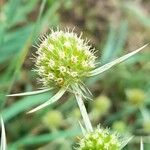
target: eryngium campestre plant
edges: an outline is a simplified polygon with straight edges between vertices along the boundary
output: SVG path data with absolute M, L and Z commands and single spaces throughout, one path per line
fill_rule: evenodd
M 78 150 L 119 150 L 121 149 L 121 145 L 122 143 L 119 139 L 118 135 L 116 133 L 112 133 L 107 129 L 98 128 L 92 132 L 85 134 L 83 138 L 81 139 L 79 143 L 79 147 Z
M 37 53 L 38 55 L 36 58 L 36 70 L 40 77 L 40 82 L 42 83 L 44 87 L 66 87 L 70 88 L 71 85 L 78 84 L 82 84 L 83 79 L 89 75 L 90 75 L 90 71 L 92 71 L 95 67 L 95 57 L 93 51 L 95 50 L 90 48 L 92 47 L 86 42 L 75 34 L 76 33 L 70 32 L 72 33 L 60 31 L 53 32 L 52 30 L 52 33 L 45 37 L 45 38 L 39 46 Z
M 86 99 L 90 92 L 86 87 L 83 82 L 83 78 L 94 76 L 100 74 L 105 71 L 109 69 L 115 65 L 123 61 L 137 53 L 145 47 L 146 45 L 136 50 L 117 59 L 113 61 L 102 66 L 95 66 L 100 63 L 95 61 L 96 57 L 94 55 L 94 51 L 91 47 L 87 41 L 83 40 L 81 35 L 79 36 L 72 31 L 70 32 L 69 30 L 65 32 L 60 30 L 56 30 L 58 31 L 53 31 L 48 35 L 41 39 L 41 44 L 38 46 L 36 59 L 36 67 L 35 71 L 39 74 L 40 78 L 38 81 L 42 82 L 44 89 L 37 91 L 8 95 L 11 96 L 22 96 L 43 93 L 55 88 L 59 90 L 54 96 L 44 103 L 28 112 L 30 113 L 34 112 L 47 106 L 55 102 L 61 98 L 66 91 L 68 91 L 75 94 L 76 99 L 78 103 L 87 131 L 93 131 L 89 118 L 87 114 L 86 109 L 82 100 L 83 96 Z

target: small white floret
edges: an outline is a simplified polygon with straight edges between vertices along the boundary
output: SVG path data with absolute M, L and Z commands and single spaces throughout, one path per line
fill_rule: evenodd
M 71 43 L 68 41 L 67 40 L 64 44 L 64 46 L 68 48 L 71 47 Z
M 74 71 L 75 72 L 70 72 L 71 76 L 73 77 L 77 77 L 78 73 Z
M 78 59 L 77 60 L 77 56 L 72 56 L 71 59 L 72 64 L 73 63 L 77 63 Z
M 54 79 L 54 74 L 53 73 L 49 73 L 48 78 L 50 79 Z
M 66 72 L 66 68 L 64 66 L 60 66 L 59 69 L 61 73 L 62 73 Z
M 55 62 L 51 59 L 50 58 L 48 66 L 52 68 L 53 67 L 55 66 Z
M 87 61 L 83 61 L 82 64 L 83 67 L 88 67 L 88 62 Z

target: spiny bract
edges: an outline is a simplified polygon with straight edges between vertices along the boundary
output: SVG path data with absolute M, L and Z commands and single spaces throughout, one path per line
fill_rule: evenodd
M 111 132 L 107 129 L 103 129 L 99 128 L 94 131 L 90 133 L 87 133 L 83 139 L 81 139 L 80 144 L 79 142 L 80 146 L 78 149 L 79 150 L 120 150 L 121 148 L 121 143 L 118 138 L 118 136 L 114 133 L 115 134 L 109 133 Z
M 71 32 L 65 32 L 61 31 L 57 30 L 59 31 L 53 31 L 42 40 L 42 42 L 39 46 L 37 53 L 38 55 L 36 61 L 36 65 L 37 69 L 36 70 L 40 76 L 40 80 L 44 87 L 48 87 L 57 86 L 61 87 L 64 86 L 66 87 L 75 83 L 80 83 L 80 81 L 84 78 L 88 76 L 89 71 L 93 70 L 95 66 L 95 58 L 96 58 L 93 53 L 93 50 L 89 44 L 88 46 L 88 42 L 81 39 L 81 35 L 78 37 L 75 33 Z

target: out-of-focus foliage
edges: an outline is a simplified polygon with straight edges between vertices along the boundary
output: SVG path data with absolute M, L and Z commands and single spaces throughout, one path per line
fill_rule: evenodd
M 138 48 L 150 41 L 150 0 L 92 0 L 27 0 L 1 0 L 0 3 L 0 110 L 3 116 L 5 122 L 8 145 L 8 150 L 38 150 L 48 150 L 50 146 L 50 150 L 71 150 L 74 146 L 77 147 L 78 137 L 82 136 L 78 122 L 81 117 L 75 99 L 69 95 L 66 95 L 57 103 L 32 115 L 27 115 L 26 112 L 32 108 L 46 101 L 53 93 L 46 93 L 34 96 L 9 98 L 5 96 L 9 93 L 15 93 L 34 90 L 41 86 L 36 82 L 37 75 L 31 71 L 34 66 L 34 62 L 30 59 L 35 55 L 36 48 L 32 46 L 39 42 L 38 37 L 49 31 L 49 28 L 54 28 L 59 27 L 63 29 L 67 27 L 73 29 L 75 26 L 75 32 L 79 33 L 82 31 L 85 38 L 91 39 L 91 44 L 97 48 L 96 56 L 102 65 L 114 59 L 118 56 Z M 134 150 L 139 149 L 140 141 L 140 137 L 143 136 L 144 150 L 150 150 L 150 143 L 149 139 L 150 131 L 150 82 L 149 78 L 150 74 L 150 49 L 149 46 L 138 55 L 119 65 L 101 76 L 97 76 L 86 80 L 88 86 L 93 94 L 93 101 L 85 101 L 92 123 L 95 127 L 99 124 L 104 127 L 108 126 L 112 129 L 124 133 L 133 134 L 135 138 L 123 149 L 128 150 Z M 54 118 L 57 125 L 54 128 L 51 122 Z

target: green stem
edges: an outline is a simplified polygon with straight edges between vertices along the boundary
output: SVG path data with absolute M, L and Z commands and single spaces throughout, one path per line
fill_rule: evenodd
M 88 132 L 92 132 L 93 130 L 92 125 L 88 116 L 84 103 L 82 99 L 82 98 L 81 94 L 76 93 L 75 95 L 78 105 L 80 109 L 81 115 L 82 115 L 85 126 Z

